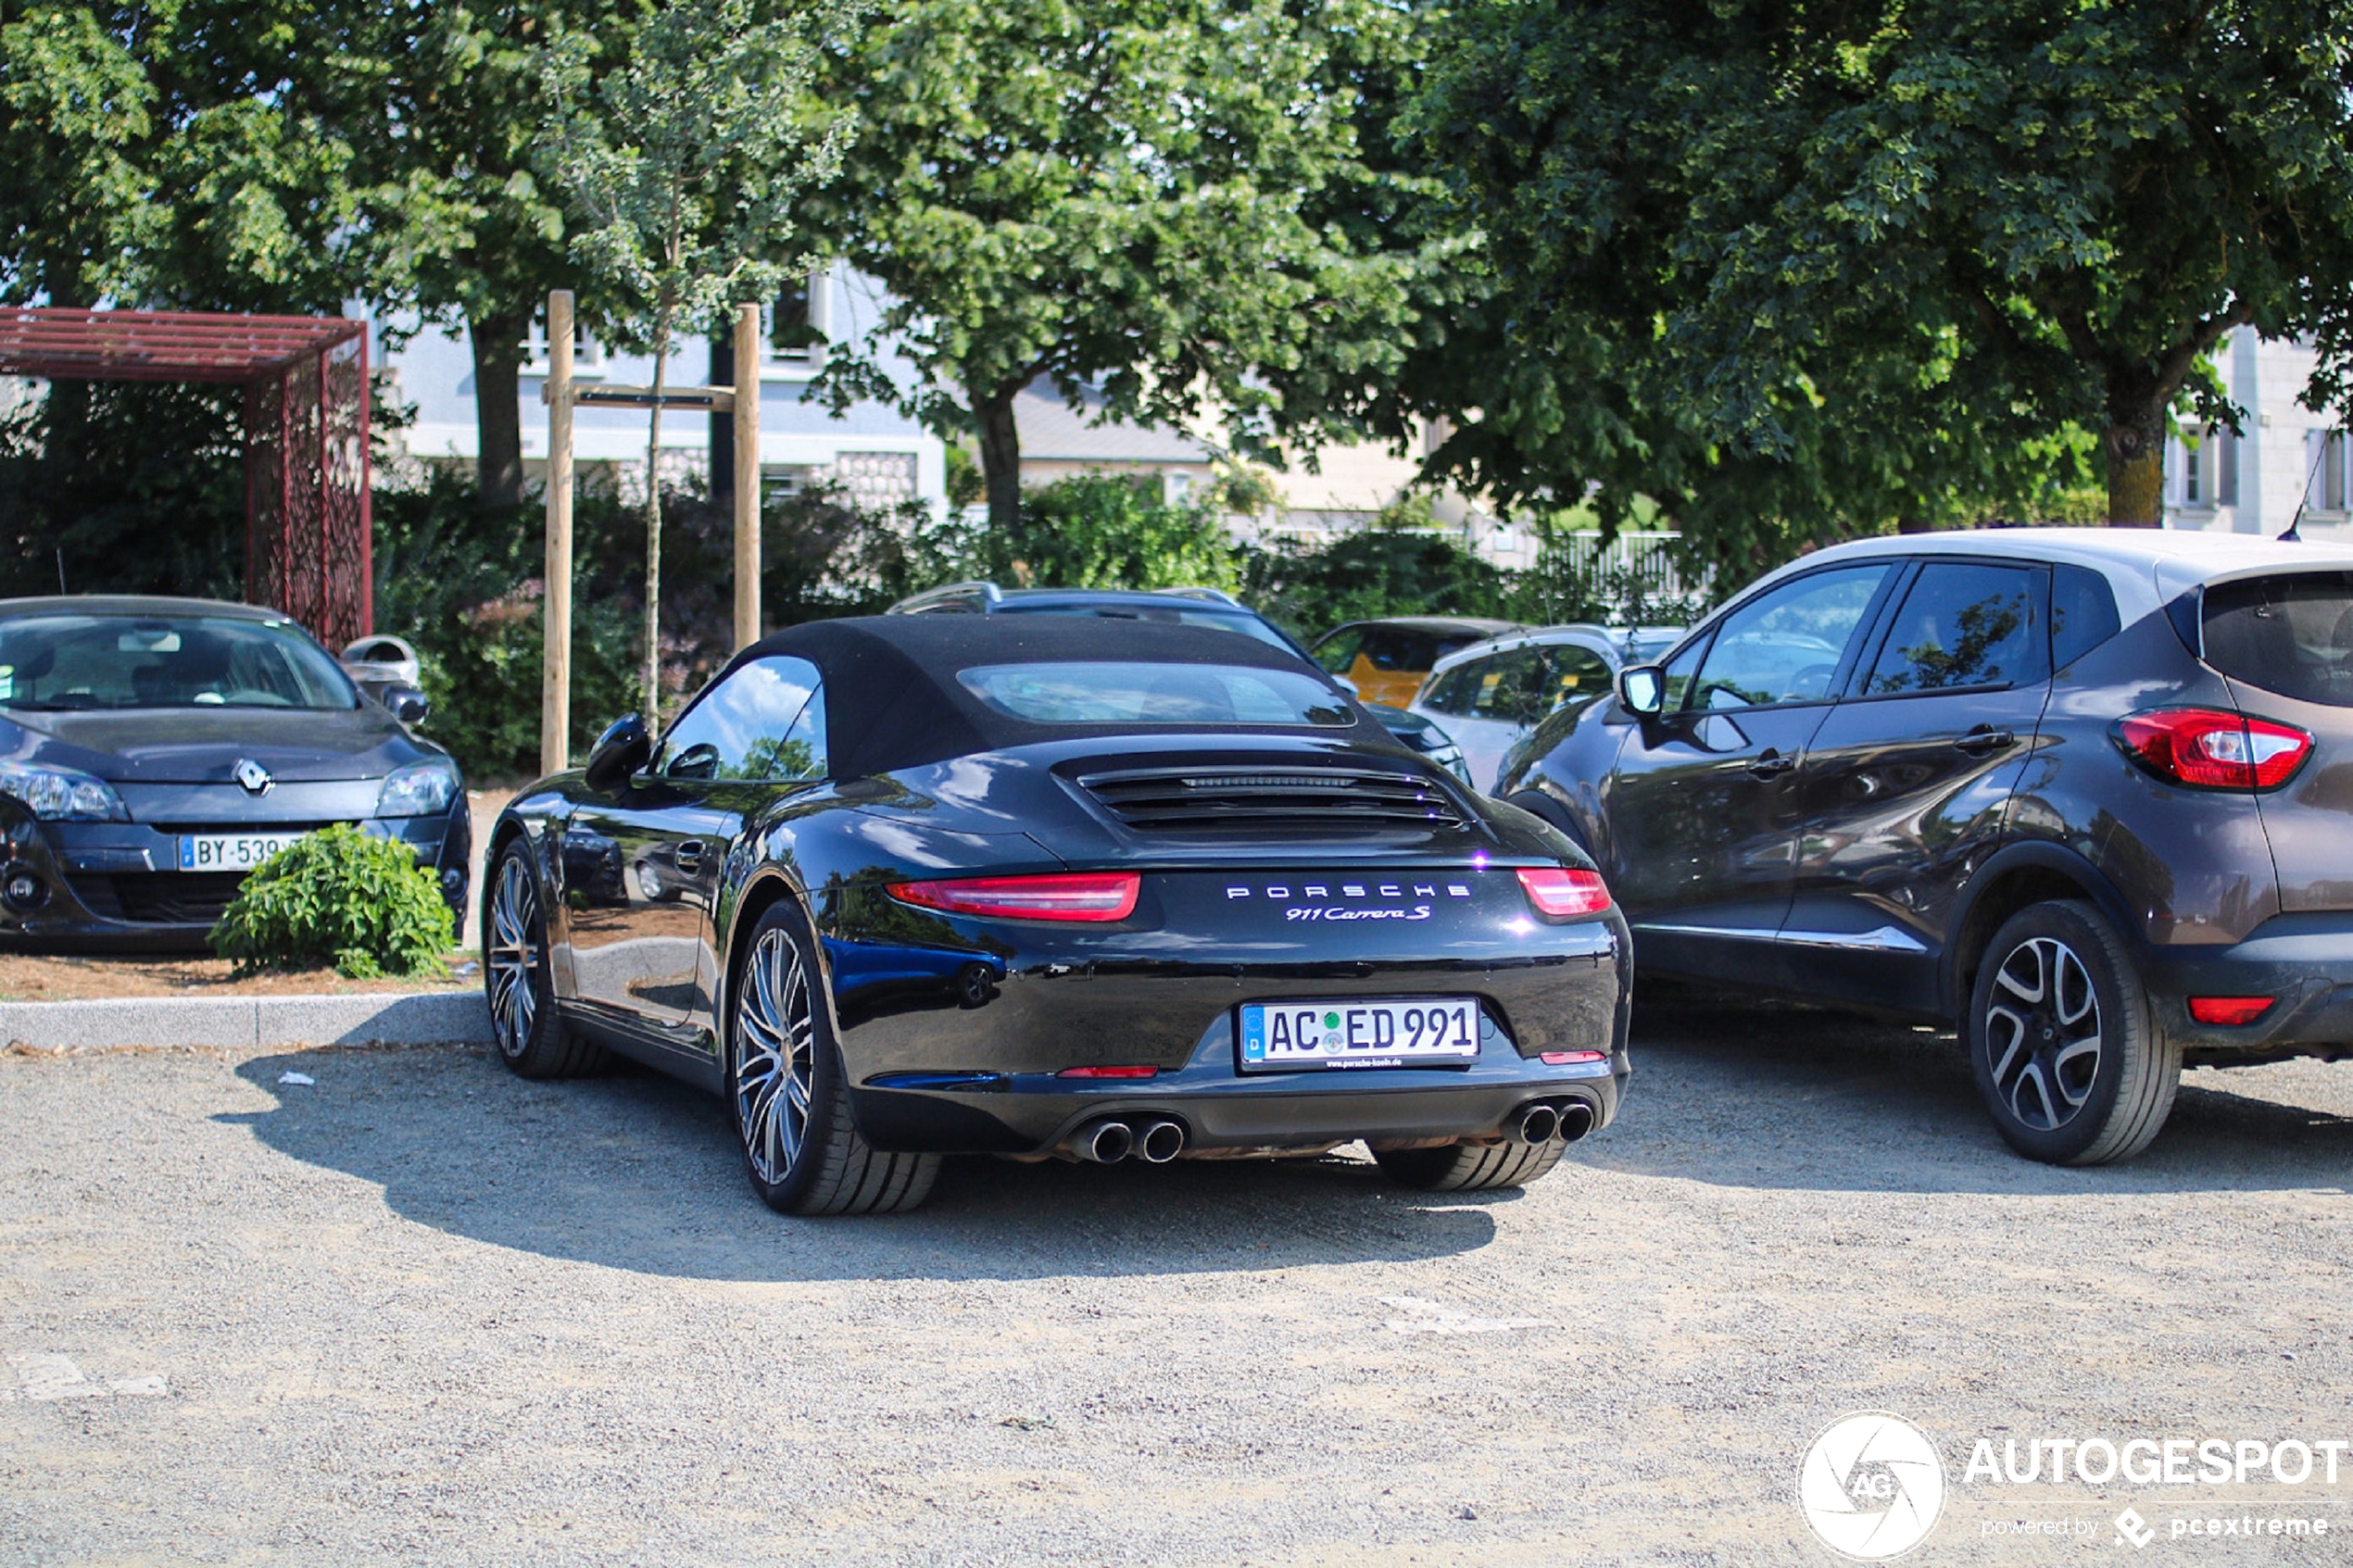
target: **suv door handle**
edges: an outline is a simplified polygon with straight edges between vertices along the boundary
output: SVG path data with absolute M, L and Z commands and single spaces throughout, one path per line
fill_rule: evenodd
M 698 839 L 680 840 L 673 847 L 673 864 L 680 872 L 691 875 L 698 872 L 706 848 L 705 843 Z
M 1796 766 L 1796 759 L 1769 748 L 1745 766 L 1746 771 L 1758 779 L 1772 779 L 1789 771 Z
M 1953 742 L 1955 747 L 1969 755 L 1982 756 L 2016 744 L 2016 736 L 2011 730 L 1981 725 Z

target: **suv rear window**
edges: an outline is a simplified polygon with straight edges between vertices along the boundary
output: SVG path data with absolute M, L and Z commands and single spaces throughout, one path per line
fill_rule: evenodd
M 2210 586 L 2203 596 L 2204 648 L 2207 661 L 2231 678 L 2293 699 L 2338 707 L 2353 707 L 2353 572 L 2305 572 L 2235 581 Z

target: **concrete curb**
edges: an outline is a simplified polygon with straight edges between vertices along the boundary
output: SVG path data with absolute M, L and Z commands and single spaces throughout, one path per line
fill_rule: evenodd
M 494 1039 L 485 1002 L 480 992 L 446 993 L 132 998 L 0 1004 L 0 1040 L 13 1047 L 58 1051 L 132 1046 L 154 1047 L 258 1047 L 346 1044 L 484 1044 Z

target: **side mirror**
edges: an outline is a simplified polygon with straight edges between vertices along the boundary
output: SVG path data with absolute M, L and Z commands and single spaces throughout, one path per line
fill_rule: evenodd
M 1629 713 L 1645 717 L 1657 716 L 1663 709 L 1664 686 L 1663 671 L 1658 665 L 1644 665 L 1627 668 L 1620 671 L 1617 681 L 1618 696 L 1622 705 Z
M 394 685 L 384 690 L 380 700 L 403 725 L 411 725 L 422 722 L 430 714 L 430 702 L 423 692 L 412 686 Z
M 641 715 L 632 714 L 612 722 L 598 738 L 585 764 L 585 783 L 598 792 L 610 792 L 620 788 L 652 758 L 653 742 Z

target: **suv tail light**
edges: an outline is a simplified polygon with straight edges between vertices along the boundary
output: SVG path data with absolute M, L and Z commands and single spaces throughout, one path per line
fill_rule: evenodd
M 1519 868 L 1516 874 L 1530 903 L 1538 911 L 1551 918 L 1565 918 L 1596 914 L 1610 908 L 1611 898 L 1603 878 L 1597 872 L 1557 867 Z
M 1140 877 L 1138 873 L 1051 873 L 1037 875 L 887 884 L 888 894 L 900 902 L 953 914 L 995 918 L 1063 922 L 1117 922 L 1133 913 L 1139 898 Z
M 2160 778 L 2192 787 L 2220 789 L 2269 789 L 2284 784 L 2295 773 L 2313 749 L 2312 735 L 2296 727 L 2212 709 L 2157 709 L 2119 720 L 2113 733 L 2120 746 L 2139 764 Z

